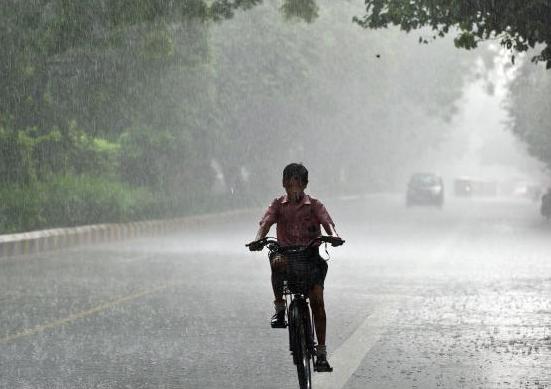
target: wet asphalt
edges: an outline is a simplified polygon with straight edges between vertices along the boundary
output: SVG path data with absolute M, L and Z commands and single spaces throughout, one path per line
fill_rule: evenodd
M 329 361 L 340 368 L 330 375 L 318 375 L 314 383 L 319 388 L 551 388 L 551 226 L 539 218 L 537 204 L 524 199 L 449 199 L 441 210 L 428 207 L 405 208 L 402 195 L 381 195 L 325 201 L 341 235 L 348 241 L 344 247 L 331 249 L 326 289 Z M 271 330 L 267 322 L 272 313 L 268 263 L 264 253 L 249 253 L 242 246 L 254 236 L 260 211 L 253 211 L 230 222 L 198 226 L 166 236 L 0 260 L 0 388 L 298 388 L 296 376 L 289 354 L 285 330 Z

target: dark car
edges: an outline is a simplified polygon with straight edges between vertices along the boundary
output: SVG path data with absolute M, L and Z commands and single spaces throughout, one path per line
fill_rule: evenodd
M 416 173 L 411 176 L 408 184 L 406 198 L 406 206 L 417 205 L 432 205 L 442 207 L 444 202 L 444 185 L 441 177 L 432 173 Z

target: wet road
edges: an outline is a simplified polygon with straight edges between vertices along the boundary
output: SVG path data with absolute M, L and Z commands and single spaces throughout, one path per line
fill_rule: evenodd
M 315 388 L 551 388 L 551 226 L 540 221 L 536 204 L 519 200 L 450 200 L 442 210 L 421 208 L 405 209 L 401 196 L 374 196 L 326 202 L 347 245 L 332 251 L 326 287 L 329 357 L 335 368 L 335 373 L 315 376 Z M 243 244 L 254 235 L 259 212 L 251 212 L 228 224 L 194 228 L 167 236 L 0 261 L 0 388 L 297 388 L 296 374 L 287 350 L 287 332 L 268 328 L 272 300 L 266 254 L 245 252 Z

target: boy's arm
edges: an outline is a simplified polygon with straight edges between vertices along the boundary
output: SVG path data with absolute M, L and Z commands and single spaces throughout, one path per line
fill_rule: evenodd
M 269 231 L 271 226 L 267 224 L 261 224 L 257 232 L 255 239 L 255 241 L 257 241 L 266 237 Z
M 331 245 L 334 246 L 339 246 L 343 244 L 344 240 L 340 237 L 335 228 L 335 227 L 334 223 L 330 222 L 332 223 L 326 223 L 322 224 L 328 236 L 334 237 L 333 238 L 332 242 L 331 240 Z
M 252 243 L 257 241 L 266 237 L 272 225 L 277 222 L 277 212 L 278 200 L 274 198 L 274 200 L 267 209 L 265 213 L 260 222 L 260 226 L 257 232 L 255 239 Z M 258 247 L 254 244 L 249 246 L 251 251 L 257 251 L 262 249 L 262 247 Z
M 250 251 L 258 251 L 262 250 L 263 246 L 261 245 L 256 244 L 257 241 L 266 237 L 268 232 L 269 232 L 270 226 L 269 224 L 261 224 L 259 228 L 254 241 L 248 244 Z
M 328 235 L 337 237 L 339 236 L 335 228 L 335 224 L 332 219 L 324 205 L 320 202 L 318 202 L 316 208 L 317 215 L 319 220 L 325 231 Z
M 331 236 L 339 236 L 337 232 L 336 231 L 334 224 L 324 223 L 322 225 L 327 234 Z

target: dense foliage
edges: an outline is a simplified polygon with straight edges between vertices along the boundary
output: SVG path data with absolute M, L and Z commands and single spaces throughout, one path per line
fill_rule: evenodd
M 511 87 L 508 109 L 511 114 L 511 129 L 522 140 L 528 145 L 528 151 L 546 164 L 551 170 L 551 101 L 549 98 L 551 95 L 551 74 L 541 66 L 532 66 L 528 63 L 524 63 L 521 67 L 519 76 L 515 79 Z
M 208 60 L 208 22 L 232 18 L 236 10 L 252 8 L 259 0 L 172 1 L 156 0 L 124 1 L 6 0 L 0 3 L 0 181 L 1 185 L 0 233 L 38 228 L 166 216 L 177 209 L 190 208 L 190 198 L 199 197 L 204 176 L 187 168 L 204 167 L 206 158 L 198 158 L 203 142 L 197 134 L 205 129 L 197 127 L 198 95 L 208 96 L 208 85 L 204 82 Z M 192 196 L 169 195 L 177 184 L 197 188 Z M 179 99 L 183 90 L 189 101 Z
M 455 40 L 455 44 L 459 47 L 470 49 L 477 47 L 478 43 L 490 39 L 497 39 L 508 49 L 523 52 L 540 44 L 545 45 L 540 53 L 532 58 L 535 62 L 542 61 L 546 63 L 547 69 L 551 68 L 551 3 L 547 0 L 510 0 L 504 1 L 484 0 L 365 0 L 366 12 L 364 16 L 354 18 L 357 23 L 366 28 L 378 28 L 395 25 L 408 32 L 423 27 L 430 27 L 433 32 L 432 37 L 445 35 L 456 26 L 461 30 Z M 420 41 L 428 41 L 421 36 Z
M 281 166 L 292 160 L 304 161 L 312 170 L 312 185 L 320 191 L 373 190 L 391 187 L 392 176 L 433 144 L 426 140 L 445 137 L 444 126 L 452 115 L 472 58 L 443 42 L 438 52 L 416 44 L 398 45 L 404 38 L 394 30 L 367 35 L 349 21 L 359 8 L 350 1 L 337 8 L 332 1 L 292 0 L 261 4 L 259 0 L 239 1 L 100 1 L 94 2 L 55 0 L 32 1 L 9 0 L 0 4 L 0 102 L 0 200 L 0 233 L 49 227 L 183 215 L 203 210 L 262 203 L 277 190 Z
M 431 48 L 416 44 L 416 37 L 404 35 L 395 30 L 377 31 L 367 34 L 349 21 L 361 8 L 360 3 L 346 2 L 336 7 L 332 1 L 318 1 L 319 16 L 313 24 L 290 24 L 274 21 L 275 7 L 265 4 L 213 29 L 213 57 L 218 69 L 231 69 L 234 76 L 228 77 L 227 72 L 215 73 L 217 105 L 213 115 L 221 115 L 215 122 L 228 126 L 221 133 L 234 141 L 218 143 L 214 155 L 225 166 L 246 167 L 251 173 L 255 190 L 264 185 L 263 177 L 278 176 L 281 165 L 290 160 L 303 161 L 312 168 L 313 184 L 317 190 L 349 191 L 390 189 L 396 184 L 402 185 L 400 173 L 409 169 L 408 162 L 414 161 L 447 135 L 448 121 L 455 112 L 455 101 L 460 97 L 474 57 L 456 49 L 446 41 L 438 42 Z M 226 45 L 226 36 L 238 37 L 239 45 Z

